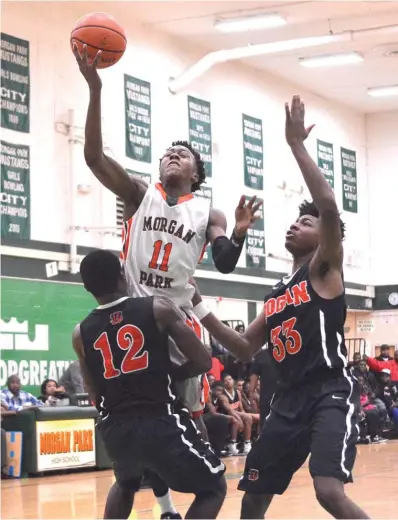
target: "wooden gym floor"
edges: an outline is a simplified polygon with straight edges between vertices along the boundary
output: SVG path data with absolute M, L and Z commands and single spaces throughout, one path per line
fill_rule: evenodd
M 113 473 L 109 470 L 26 479 L 2 481 L 1 519 L 41 519 L 102 518 L 107 493 L 113 481 Z M 354 474 L 355 482 L 346 488 L 350 497 L 359 504 L 372 518 L 389 519 L 398 518 L 398 441 L 390 441 L 386 444 L 358 446 L 358 455 Z M 303 466 L 295 476 L 289 489 L 284 496 L 275 499 L 268 512 L 268 518 L 291 518 L 311 519 L 330 518 L 326 512 L 320 507 L 315 499 L 307 466 Z M 241 497 L 242 493 L 236 490 L 238 480 L 244 467 L 244 457 L 224 458 L 227 466 L 228 494 L 218 518 L 239 518 Z M 131 518 L 160 518 L 160 513 L 151 490 L 144 490 L 137 494 Z M 174 502 L 179 512 L 184 515 L 192 499 L 190 495 L 173 493 Z

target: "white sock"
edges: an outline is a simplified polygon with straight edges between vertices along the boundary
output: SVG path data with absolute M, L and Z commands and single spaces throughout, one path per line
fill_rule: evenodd
M 164 496 L 160 497 L 156 497 L 157 500 L 161 509 L 161 514 L 168 513 L 176 514 L 177 512 L 173 505 L 171 495 L 169 490 Z

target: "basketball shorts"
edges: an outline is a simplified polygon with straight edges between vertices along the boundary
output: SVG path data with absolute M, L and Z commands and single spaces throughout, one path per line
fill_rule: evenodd
M 108 454 L 112 462 L 116 479 L 120 486 L 133 492 L 139 490 L 144 469 L 148 469 L 160 476 L 171 489 L 185 493 L 197 493 L 202 491 L 211 490 L 225 472 L 225 466 L 202 439 L 194 424 L 186 412 L 169 413 L 165 406 L 155 410 L 147 410 L 131 412 L 128 416 L 114 416 L 110 415 L 98 426 Z
M 333 477 L 345 483 L 352 482 L 352 470 L 356 455 L 356 444 L 358 436 L 357 416 L 359 408 L 359 394 L 356 381 L 352 379 L 348 372 L 340 370 L 324 380 L 317 381 L 287 390 L 282 390 L 277 393 L 271 405 L 271 411 L 264 421 L 259 439 L 253 446 L 247 457 L 244 473 L 237 488 L 254 494 L 284 494 L 294 474 L 303 464 L 310 454 L 309 465 L 311 476 Z

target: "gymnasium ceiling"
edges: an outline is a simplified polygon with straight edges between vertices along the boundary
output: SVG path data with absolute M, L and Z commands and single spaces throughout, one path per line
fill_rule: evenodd
M 381 27 L 396 24 L 396 28 L 389 34 L 366 34 L 354 33 L 354 41 L 333 43 L 311 48 L 243 59 L 244 63 L 260 71 L 266 71 L 295 83 L 321 96 L 347 104 L 363 112 L 373 112 L 398 109 L 398 97 L 384 98 L 373 98 L 366 93 L 368 87 L 398 84 L 398 1 L 297 1 L 287 2 L 282 0 L 266 1 L 194 1 L 187 0 L 179 2 L 157 1 L 129 2 L 129 8 L 133 8 L 136 17 L 152 28 L 189 41 L 201 47 L 204 53 L 211 51 L 262 43 L 328 34 L 331 29 L 335 33 Z M 271 29 L 229 34 L 222 33 L 213 27 L 215 19 L 246 16 L 260 13 L 279 13 L 289 22 L 286 26 Z M 337 67 L 309 69 L 300 65 L 297 58 L 356 50 L 364 56 L 365 62 Z

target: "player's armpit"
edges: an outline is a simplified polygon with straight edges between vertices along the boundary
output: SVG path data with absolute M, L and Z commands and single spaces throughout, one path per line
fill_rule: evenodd
M 184 354 L 187 359 L 196 365 L 199 371 L 198 374 L 207 372 L 211 369 L 212 363 L 210 354 L 192 329 L 186 323 L 181 313 L 172 301 L 164 297 L 154 297 L 153 308 L 154 316 L 160 330 L 170 335 L 175 342 L 180 351 Z
M 96 397 L 94 388 L 95 388 L 90 374 L 88 370 L 85 362 L 84 349 L 82 340 L 80 332 L 80 325 L 77 325 L 73 331 L 72 340 L 73 349 L 74 349 L 77 355 L 83 379 L 85 389 L 89 395 L 91 401 L 95 403 Z

